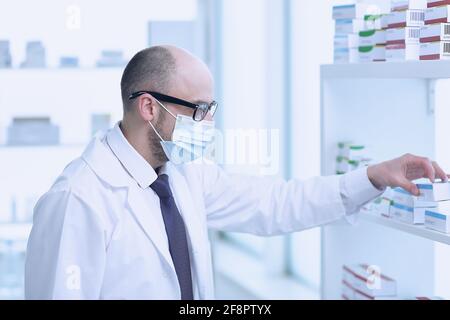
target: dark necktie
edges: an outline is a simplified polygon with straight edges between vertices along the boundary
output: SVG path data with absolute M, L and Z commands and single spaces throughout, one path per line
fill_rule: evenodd
M 179 212 L 174 200 L 169 184 L 168 177 L 165 173 L 158 176 L 157 180 L 149 186 L 153 189 L 160 199 L 160 205 L 169 244 L 169 249 L 174 265 L 181 291 L 181 300 L 193 300 L 193 293 L 190 261 L 187 238 L 185 226 L 183 219 Z

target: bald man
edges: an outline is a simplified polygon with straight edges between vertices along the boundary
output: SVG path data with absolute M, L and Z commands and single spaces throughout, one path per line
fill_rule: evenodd
M 121 83 L 124 117 L 111 130 L 94 138 L 80 157 L 69 164 L 47 193 L 42 196 L 35 207 L 33 227 L 28 245 L 25 279 L 25 294 L 28 299 L 208 299 L 214 298 L 213 276 L 208 229 L 250 233 L 263 236 L 279 235 L 302 230 L 333 222 L 358 212 L 361 206 L 380 195 L 386 187 L 403 187 L 414 195 L 419 192 L 412 180 L 425 177 L 431 180 L 438 178 L 447 181 L 447 176 L 437 164 L 426 158 L 408 155 L 340 176 L 320 177 L 304 181 L 228 175 L 214 163 L 202 159 L 205 150 L 212 145 L 213 120 L 217 105 L 213 97 L 214 88 L 212 76 L 205 64 L 184 50 L 168 46 L 159 46 L 146 49 L 136 54 L 125 68 Z

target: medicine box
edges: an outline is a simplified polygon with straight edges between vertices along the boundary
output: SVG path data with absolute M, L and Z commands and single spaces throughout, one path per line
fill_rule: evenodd
M 416 184 L 421 194 L 417 198 L 418 201 L 433 202 L 437 202 L 441 201 L 450 200 L 450 182 L 437 182 L 435 183 L 422 183 Z
M 415 208 L 396 203 L 394 202 L 390 209 L 390 214 L 392 219 L 400 221 L 405 223 L 412 224 L 423 224 L 425 219 L 425 208 Z
M 404 28 L 394 28 L 386 30 L 386 45 L 399 44 L 418 44 L 420 40 L 420 27 L 406 27 Z
M 435 7 L 439 6 L 450 5 L 450 0 L 428 0 L 427 2 L 427 6 L 428 8 Z
M 389 198 L 383 196 L 374 200 L 372 207 L 372 211 L 377 214 L 381 216 L 389 218 L 390 216 L 390 208 L 392 204 L 392 200 Z
M 372 45 L 373 46 L 369 46 L 359 47 L 359 62 L 362 63 L 366 63 L 373 62 L 374 46 Z M 359 161 L 357 160 L 349 160 L 349 164 L 350 164 L 354 167 L 359 167 Z
M 420 44 L 396 44 L 392 45 L 386 45 L 386 61 L 391 62 L 395 62 L 413 60 L 419 60 Z
M 336 35 L 334 38 L 334 48 L 336 49 L 349 48 L 355 48 L 359 47 L 359 35 L 357 34 L 350 34 L 346 35 Z
M 420 46 L 420 60 L 446 60 L 450 59 L 450 41 L 440 41 L 436 42 L 432 42 L 422 43 Z
M 408 223 L 413 224 L 414 224 L 415 219 L 414 218 L 414 208 L 410 207 L 394 202 L 391 207 L 391 218 L 395 220 L 399 220 L 399 221 Z
M 376 6 L 372 6 L 365 4 L 357 3 L 359 4 L 344 5 L 334 6 L 332 10 L 332 16 L 334 20 L 343 19 L 363 19 L 365 15 L 372 14 L 376 14 L 380 11 Z
M 391 192 L 391 198 L 395 205 L 395 203 L 403 205 L 409 207 L 413 208 L 414 206 L 414 198 L 412 194 L 402 188 L 393 188 Z
M 384 14 L 386 15 L 382 15 L 381 19 L 380 17 L 381 23 L 381 29 L 385 30 L 386 29 L 387 29 L 389 24 L 390 14 Z
M 425 18 L 424 16 L 425 24 L 429 24 L 444 23 L 450 22 L 449 18 L 450 14 L 449 15 L 450 9 L 450 5 L 445 6 L 428 8 L 425 12 Z
M 356 292 L 358 291 L 364 294 L 372 297 L 389 296 L 395 296 L 397 292 L 397 286 L 395 280 L 383 274 L 376 273 L 374 268 L 372 268 L 365 264 L 361 264 L 357 265 L 343 265 L 343 280 L 347 282 Z
M 392 0 L 391 3 L 391 10 L 394 11 L 402 11 L 410 9 L 423 9 L 427 8 L 427 0 Z
M 363 47 L 379 45 L 386 44 L 386 31 L 384 30 L 370 30 L 368 31 L 363 31 L 359 32 L 359 47 Z
M 439 202 L 437 207 L 433 208 L 430 208 L 425 211 L 425 227 L 438 231 L 446 233 L 450 233 L 450 201 L 445 201 L 443 202 Z
M 382 62 L 386 61 L 386 46 L 384 45 L 376 45 L 374 48 L 373 57 L 373 61 L 376 62 Z
M 364 20 L 354 19 L 347 19 L 345 20 L 336 20 L 335 23 L 335 34 L 338 35 L 346 34 L 357 33 L 363 30 L 365 25 Z
M 419 27 L 424 25 L 424 19 L 425 15 L 424 10 L 407 10 L 405 11 L 391 12 L 389 15 L 388 26 L 389 28 L 412 27 Z
M 334 62 L 337 63 L 354 63 L 358 62 L 359 57 L 358 50 L 357 48 L 339 48 L 334 50 Z
M 365 25 L 365 30 L 378 30 L 382 29 L 382 19 L 381 19 L 383 15 L 379 14 L 377 15 L 367 15 L 364 17 Z
M 450 41 L 450 23 L 440 23 L 436 24 L 432 24 L 421 27 L 420 34 L 420 42 L 423 43 L 427 42 L 446 41 Z
M 359 47 L 375 46 L 375 38 L 376 30 L 370 30 L 368 31 L 360 31 L 359 34 Z

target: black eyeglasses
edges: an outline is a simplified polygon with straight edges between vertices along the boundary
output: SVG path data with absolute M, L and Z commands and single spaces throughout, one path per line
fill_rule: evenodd
M 187 107 L 195 110 L 193 116 L 193 120 L 199 122 L 205 119 L 206 116 L 209 112 L 213 118 L 218 106 L 218 102 L 214 101 L 210 104 L 204 103 L 196 104 L 177 98 L 156 92 L 148 91 L 139 91 L 134 93 L 129 96 L 129 100 L 135 99 L 144 94 L 149 94 L 160 101 L 164 102 L 171 103 Z

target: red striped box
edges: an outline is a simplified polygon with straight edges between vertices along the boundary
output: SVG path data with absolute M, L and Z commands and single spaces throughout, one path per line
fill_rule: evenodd
M 397 292 L 397 285 L 395 280 L 381 273 L 376 274 L 374 269 L 365 264 L 361 264 L 357 265 L 343 265 L 343 284 L 346 284 L 356 292 L 358 292 L 370 299 L 375 297 L 388 296 L 396 296 Z
M 441 41 L 450 41 L 450 23 L 440 23 L 436 24 L 426 25 L 421 28 L 420 35 L 420 41 L 421 43 Z
M 392 28 L 387 30 L 386 33 L 386 44 L 388 45 L 413 43 L 414 44 L 419 43 L 420 37 L 420 27 L 406 27 L 404 28 Z
M 425 10 L 404 10 L 406 11 L 390 12 L 388 20 L 388 28 L 414 27 L 420 27 L 424 25 Z
M 444 23 L 450 22 L 450 5 L 445 5 L 447 6 L 435 7 L 429 8 L 425 10 L 425 24 L 429 24 Z
M 446 60 L 450 59 L 450 42 L 448 41 L 437 41 L 439 42 L 434 42 L 422 43 L 420 46 L 420 60 Z
M 450 0 L 428 0 L 427 3 L 427 7 L 430 8 L 439 6 L 450 5 Z
M 392 45 L 386 45 L 386 61 L 391 62 L 396 62 L 414 60 L 419 60 L 420 44 L 396 44 Z

